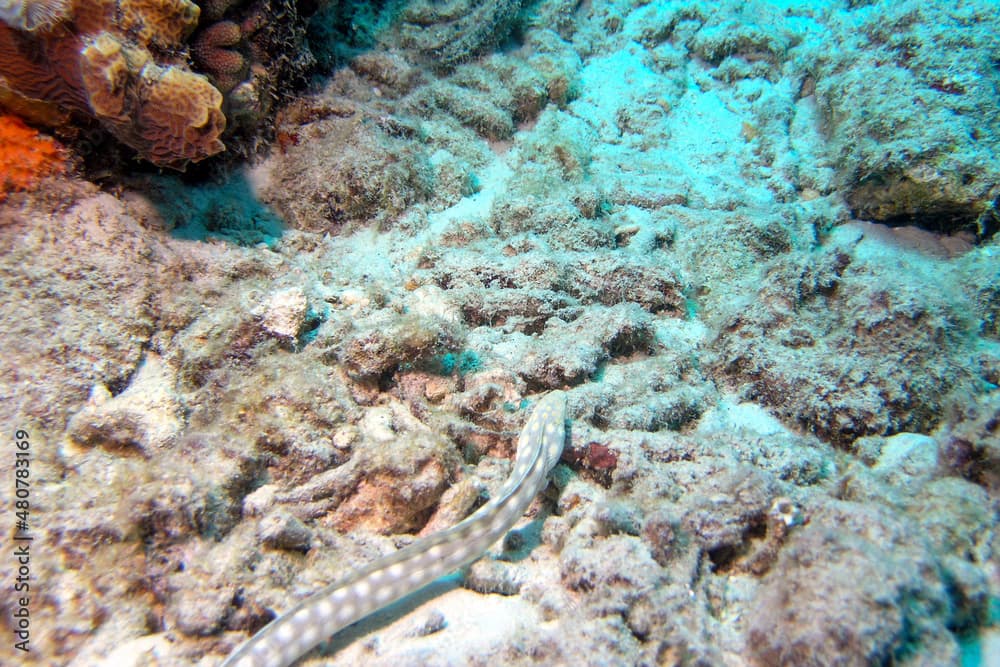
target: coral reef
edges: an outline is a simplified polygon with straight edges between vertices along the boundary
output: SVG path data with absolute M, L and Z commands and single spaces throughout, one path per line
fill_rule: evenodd
M 340 633 L 301 662 L 312 665 L 551 664 L 690 665 L 940 665 L 995 654 L 1000 593 L 1000 238 L 989 233 L 1000 141 L 987 93 L 995 83 L 1000 16 L 971 1 L 894 3 L 740 0 L 541 0 L 493 7 L 467 2 L 324 3 L 310 32 L 326 68 L 309 92 L 280 109 L 273 152 L 212 182 L 142 168 L 99 188 L 69 172 L 0 204 L 0 340 L 0 416 L 31 435 L 33 579 L 32 659 L 44 665 L 211 665 L 314 591 L 465 518 L 501 492 L 531 406 L 550 389 L 565 393 L 567 445 L 546 486 L 477 564 Z M 287 3 L 211 0 L 172 55 L 147 42 L 149 72 L 194 71 L 221 97 L 228 137 L 242 121 L 235 96 L 276 85 L 260 54 L 284 53 L 292 72 L 303 63 L 266 19 Z M 6 31 L 22 44 L 47 44 L 29 71 L 54 94 L 41 111 L 131 109 L 126 86 L 92 99 L 82 81 L 41 67 L 70 44 L 45 41 L 55 27 L 82 35 L 79 11 L 52 26 Z M 143 24 L 124 36 L 101 27 L 68 56 L 90 58 L 92 85 L 128 79 Z M 447 30 L 472 16 L 505 18 L 497 31 L 472 31 L 445 62 L 402 38 L 420 16 Z M 18 562 L 0 558 L 0 580 L 14 580 Z M 9 588 L 0 590 L 0 607 L 17 606 Z M 15 471 L 9 457 L 0 460 L 0 478 Z M 4 642 L 0 663 L 19 662 Z
M 92 120 L 153 165 L 181 170 L 227 149 L 223 138 L 244 137 L 231 143 L 242 152 L 262 132 L 261 123 L 271 113 L 273 96 L 288 88 L 312 62 L 303 47 L 304 20 L 296 11 L 294 2 L 258 2 L 233 11 L 238 22 L 209 13 L 202 19 L 200 6 L 190 0 L 139 1 L 135 0 L 76 0 L 66 4 L 56 23 L 27 26 L 27 20 L 0 21 L 0 104 L 16 113 L 72 136 L 74 128 Z M 188 66 L 188 51 L 198 71 Z M 278 26 L 268 20 L 279 15 Z
M 71 112 L 92 116 L 115 137 L 157 165 L 181 168 L 191 161 L 200 161 L 225 149 L 220 137 L 225 128 L 221 94 L 204 78 L 173 62 L 158 63 L 153 52 L 177 50 L 196 27 L 200 12 L 197 5 L 187 0 L 172 2 L 135 2 L 109 3 L 75 6 L 71 19 L 64 20 L 59 29 L 41 30 L 28 36 L 0 23 L 0 50 L 6 95 L 19 100 L 14 109 L 23 113 L 27 105 L 49 105 L 51 114 Z

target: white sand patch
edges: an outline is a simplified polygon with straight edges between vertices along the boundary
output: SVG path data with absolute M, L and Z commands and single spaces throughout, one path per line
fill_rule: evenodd
M 724 400 L 704 415 L 698 425 L 698 432 L 707 434 L 723 432 L 730 433 L 741 431 L 763 436 L 770 436 L 790 433 L 787 429 L 761 406 L 751 403 L 735 403 L 728 400 Z
M 518 644 L 518 635 L 532 635 L 541 622 L 536 609 L 519 596 L 485 595 L 458 588 L 426 600 L 404 616 L 392 620 L 399 611 L 399 606 L 391 607 L 362 622 L 354 633 L 347 631 L 333 644 L 333 648 L 344 645 L 332 659 L 305 661 L 305 665 L 349 666 L 353 665 L 406 667 L 420 665 L 424 667 L 466 665 L 474 658 L 484 660 L 498 649 Z M 439 613 L 445 627 L 420 637 L 420 629 L 434 621 Z M 446 579 L 431 587 L 431 591 L 446 584 Z

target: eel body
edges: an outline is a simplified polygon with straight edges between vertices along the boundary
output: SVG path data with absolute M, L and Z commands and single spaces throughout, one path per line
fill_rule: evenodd
M 511 528 L 546 484 L 548 474 L 561 457 L 565 439 L 566 399 L 564 391 L 553 391 L 544 396 L 537 404 L 520 434 L 513 471 L 497 496 L 467 518 L 454 526 L 421 539 L 398 551 L 375 561 L 305 599 L 274 620 L 241 645 L 222 663 L 221 667 L 287 667 L 338 631 L 443 576 L 479 558 L 487 548 Z

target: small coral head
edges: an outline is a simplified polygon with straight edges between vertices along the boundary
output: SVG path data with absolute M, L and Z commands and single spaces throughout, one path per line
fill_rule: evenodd
M 70 0 L 0 0 L 0 19 L 15 29 L 26 31 L 33 31 L 47 28 L 69 17 L 71 6 Z

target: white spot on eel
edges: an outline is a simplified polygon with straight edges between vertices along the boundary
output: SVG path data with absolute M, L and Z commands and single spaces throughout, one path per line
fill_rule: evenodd
M 520 433 L 514 471 L 497 496 L 463 521 L 373 562 L 300 602 L 270 623 L 236 649 L 219 667 L 287 667 L 311 650 L 314 646 L 352 623 L 480 557 L 488 547 L 509 530 L 545 485 L 548 474 L 560 458 L 565 439 L 566 399 L 564 391 L 552 391 L 540 400 Z M 354 604 L 343 604 L 348 597 Z

